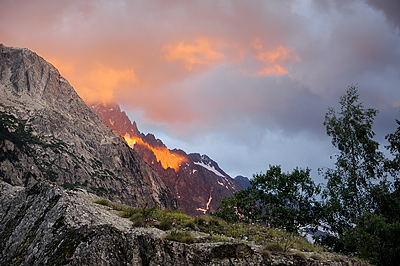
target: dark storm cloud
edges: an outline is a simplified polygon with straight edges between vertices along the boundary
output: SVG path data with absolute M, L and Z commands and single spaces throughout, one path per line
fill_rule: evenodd
M 389 22 L 390 21 L 395 27 L 400 27 L 400 1 L 394 0 L 366 0 L 367 3 L 377 9 L 382 11 L 385 15 Z

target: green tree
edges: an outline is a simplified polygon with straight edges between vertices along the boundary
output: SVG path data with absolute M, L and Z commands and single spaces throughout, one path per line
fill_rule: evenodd
M 253 188 L 256 192 L 256 197 L 263 208 L 263 213 L 260 218 L 269 222 L 275 226 L 283 228 L 293 232 L 297 231 L 299 227 L 312 224 L 319 218 L 320 211 L 319 204 L 315 197 L 321 192 L 320 186 L 315 184 L 310 177 L 310 169 L 302 169 L 296 168 L 290 173 L 283 173 L 280 166 L 270 166 L 270 169 L 264 174 L 256 174 L 250 182 Z
M 257 199 L 255 194 L 255 190 L 251 188 L 247 188 L 247 189 L 235 192 L 233 196 L 222 199 L 221 204 L 217 207 L 217 211 L 213 214 L 229 222 L 243 222 L 247 223 L 258 220 L 262 212 L 262 210 L 257 202 Z
M 318 220 L 321 209 L 316 197 L 320 192 L 320 186 L 315 184 L 310 177 L 310 169 L 294 169 L 292 173 L 283 173 L 280 166 L 270 166 L 270 169 L 264 174 L 256 174 L 250 182 L 252 186 L 245 190 L 237 192 L 230 198 L 224 199 L 218 209 L 216 215 L 227 220 L 234 221 L 255 221 L 264 222 L 276 227 L 282 228 L 295 233 L 299 227 L 312 224 Z
M 390 172 L 393 176 L 397 177 L 400 170 L 400 120 L 396 119 L 396 123 L 399 125 L 396 131 L 385 136 L 385 139 L 387 139 L 389 143 L 389 145 L 385 146 L 394 157 L 392 160 L 388 160 L 387 163 L 387 167 Z
M 341 234 L 348 228 L 355 224 L 364 211 L 370 209 L 374 204 L 371 195 L 371 191 L 375 186 L 378 180 L 383 177 L 382 165 L 383 159 L 383 155 L 379 150 L 379 144 L 373 138 L 375 134 L 372 129 L 373 121 L 379 110 L 371 108 L 364 108 L 363 104 L 359 102 L 359 97 L 357 87 L 352 85 L 348 89 L 346 93 L 340 97 L 341 110 L 337 113 L 333 108 L 329 107 L 325 117 L 324 123 L 327 133 L 332 139 L 332 143 L 339 151 L 336 157 L 335 168 L 331 169 L 330 168 L 324 169 L 323 173 L 327 181 L 326 188 L 323 193 L 323 198 L 325 201 L 325 216 L 326 220 L 333 230 Z
M 398 265 L 400 258 L 400 238 L 398 237 L 400 234 L 400 221 L 389 222 L 384 216 L 368 212 L 365 212 L 357 222 L 357 225 L 346 232 L 343 238 L 345 243 L 344 250 L 350 253 L 355 253 L 359 256 L 368 260 L 375 265 Z
M 400 221 L 400 179 L 399 175 L 400 171 L 400 120 L 396 119 L 397 127 L 396 131 L 385 136 L 389 143 L 389 145 L 385 146 L 393 157 L 394 158 L 385 160 L 385 167 L 387 172 L 393 177 L 394 181 L 392 182 L 386 182 L 384 186 L 379 187 L 379 189 L 376 189 L 378 193 L 374 192 L 374 196 L 376 199 L 377 205 L 376 212 L 383 216 L 390 222 Z

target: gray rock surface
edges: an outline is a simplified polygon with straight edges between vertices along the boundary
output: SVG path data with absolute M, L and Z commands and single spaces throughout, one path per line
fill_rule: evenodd
M 87 106 L 70 85 L 54 67 L 36 54 L 26 49 L 10 48 L 0 44 L 0 179 L 14 185 L 27 186 L 41 180 L 49 180 L 66 188 L 80 187 L 118 202 L 122 202 L 134 206 L 140 206 L 146 203 L 166 208 L 176 208 L 176 201 L 171 192 L 157 175 L 126 143 L 124 139 L 101 122 L 97 115 Z
M 309 258 L 305 260 L 295 255 L 261 254 L 256 247 L 251 247 L 242 243 L 206 243 L 189 245 L 166 240 L 161 237 L 167 232 L 152 228 L 132 228 L 130 220 L 121 217 L 114 211 L 107 207 L 93 203 L 99 197 L 82 189 L 74 190 L 66 190 L 54 184 L 43 181 L 24 187 L 16 187 L 4 182 L 0 181 L 0 265 L 171 265 L 181 266 L 194 265 L 198 266 L 203 265 L 361 265 L 358 261 L 338 257 L 334 260 L 318 261 Z

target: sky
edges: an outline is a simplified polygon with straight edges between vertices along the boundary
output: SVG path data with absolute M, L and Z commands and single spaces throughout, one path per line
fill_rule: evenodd
M 0 0 L 0 42 L 7 46 L 28 48 L 52 63 L 70 83 L 86 103 L 118 103 L 131 119 L 136 121 L 141 132 L 152 133 L 171 149 L 176 148 L 208 155 L 230 176 L 243 175 L 249 177 L 256 173 L 265 172 L 270 165 L 281 165 L 284 171 L 290 171 L 296 167 L 312 169 L 311 175 L 317 183 L 325 181 L 316 170 L 321 167 L 331 167 L 334 161 L 329 158 L 337 152 L 333 147 L 323 125 L 328 106 L 339 108 L 339 98 L 351 84 L 357 84 L 361 100 L 366 107 L 380 110 L 373 126 L 382 148 L 387 144 L 383 136 L 396 130 L 395 120 L 400 118 L 400 0 L 220 0 L 182 1 L 176 0 L 74 0 L 66 1 L 44 0 Z

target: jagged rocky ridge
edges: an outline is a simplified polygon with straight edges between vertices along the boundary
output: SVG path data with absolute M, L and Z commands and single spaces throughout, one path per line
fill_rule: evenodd
M 240 243 L 201 243 L 189 245 L 166 240 L 161 237 L 167 233 L 155 228 L 132 228 L 130 220 L 119 216 L 113 211 L 107 207 L 92 202 L 100 197 L 81 189 L 73 190 L 66 190 L 53 184 L 42 181 L 26 187 L 13 186 L 0 180 L 0 265 L 142 265 L 170 265 L 178 266 L 197 265 L 316 265 L 363 265 L 358 261 L 341 256 L 337 256 L 333 259 L 328 258 L 324 261 L 302 258 L 298 256 L 275 254 L 258 253 L 259 247 Z
M 206 155 L 201 155 L 197 153 L 186 154 L 183 150 L 175 149 L 169 151 L 182 157 L 184 160 L 180 165 L 179 169 L 164 168 L 153 152 L 146 144 L 150 145 L 151 147 L 168 149 L 160 139 L 156 139 L 153 134 L 144 134 L 139 131 L 135 121 L 131 122 L 125 112 L 120 109 L 119 105 L 115 104 L 97 104 L 90 106 L 105 124 L 122 136 L 135 136 L 143 140 L 143 143 L 138 143 L 132 146 L 132 147 L 157 173 L 164 182 L 177 198 L 179 206 L 184 213 L 192 215 L 198 215 L 215 211 L 222 199 L 226 197 L 232 196 L 234 192 L 242 189 L 241 184 L 227 174 L 220 168 L 216 162 L 211 159 Z
M 27 186 L 42 180 L 49 180 L 64 187 L 79 187 L 87 189 L 99 195 L 134 206 L 140 206 L 146 203 L 164 208 L 176 208 L 176 201 L 170 191 L 158 176 L 126 143 L 124 139 L 105 125 L 98 117 L 83 101 L 69 84 L 52 65 L 36 54 L 26 49 L 6 47 L 0 43 L 0 179 L 14 185 L 22 185 Z

